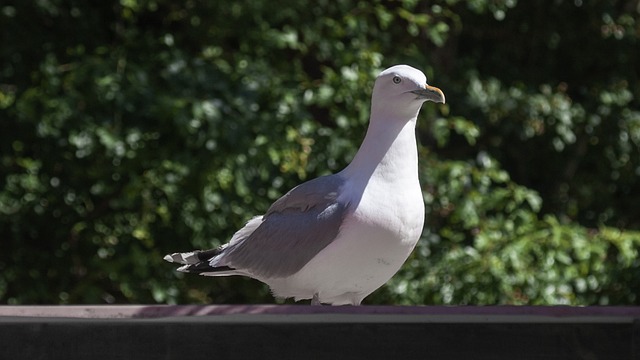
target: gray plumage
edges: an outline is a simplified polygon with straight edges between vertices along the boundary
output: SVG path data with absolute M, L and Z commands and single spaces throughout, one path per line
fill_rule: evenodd
M 286 276 L 296 273 L 312 258 L 336 238 L 349 204 L 337 202 L 338 190 L 343 181 L 337 174 L 314 179 L 296 187 L 274 203 L 263 217 L 259 226 L 244 240 L 231 245 L 226 249 L 223 262 L 236 269 L 245 269 L 257 276 L 265 278 Z
M 330 175 L 311 180 L 296 187 L 272 204 L 264 216 L 251 219 L 242 229 L 235 233 L 229 244 L 223 247 L 206 251 L 195 251 L 191 257 L 179 254 L 167 255 L 166 260 L 187 264 L 179 269 L 185 272 L 200 273 L 204 275 L 223 272 L 229 275 L 240 274 L 249 274 L 261 278 L 284 277 L 295 273 L 336 238 L 349 205 L 338 201 L 339 190 L 345 180 L 338 175 Z

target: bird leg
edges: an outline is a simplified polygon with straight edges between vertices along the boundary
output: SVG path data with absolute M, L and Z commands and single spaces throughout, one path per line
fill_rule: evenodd
M 311 305 L 314 306 L 322 306 L 322 304 L 319 299 L 319 295 L 318 293 L 314 293 L 313 297 L 311 301 Z

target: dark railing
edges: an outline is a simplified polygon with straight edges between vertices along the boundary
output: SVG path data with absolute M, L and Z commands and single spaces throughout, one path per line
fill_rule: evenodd
M 179 306 L 0 306 L 0 359 L 155 359 L 393 359 L 640 359 L 640 307 L 521 307 L 515 306 L 459 307 L 422 306 L 414 307 L 392 306 L 370 306 L 350 307 L 267 305 Z

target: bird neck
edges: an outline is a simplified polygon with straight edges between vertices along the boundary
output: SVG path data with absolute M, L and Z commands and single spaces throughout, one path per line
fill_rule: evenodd
M 408 121 L 399 120 L 382 117 L 372 118 L 364 140 L 352 161 L 342 172 L 347 178 L 358 179 L 367 182 L 373 177 L 378 177 L 390 182 L 401 180 L 417 181 L 418 158 L 415 134 L 416 115 Z

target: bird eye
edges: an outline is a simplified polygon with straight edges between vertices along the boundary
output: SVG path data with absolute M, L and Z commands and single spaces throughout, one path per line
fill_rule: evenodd
M 402 79 L 398 76 L 394 76 L 392 80 L 395 83 L 393 84 L 397 84 L 401 83 Z

